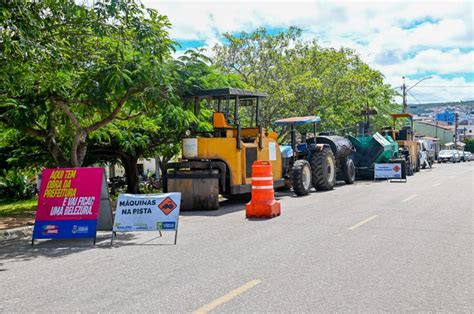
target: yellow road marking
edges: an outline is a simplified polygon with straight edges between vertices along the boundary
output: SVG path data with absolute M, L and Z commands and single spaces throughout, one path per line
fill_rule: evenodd
M 348 228 L 348 230 L 353 230 L 370 221 L 378 217 L 378 215 L 373 215 L 375 216 L 372 216 L 360 222 L 355 225 L 352 225 L 354 226 Z
M 219 306 L 231 300 L 236 297 L 252 288 L 258 284 L 261 283 L 261 280 L 253 280 L 249 282 L 236 289 L 231 291 L 225 295 L 209 303 L 204 305 L 198 309 L 193 312 L 193 314 L 203 314 L 208 313 Z
M 406 202 L 416 197 L 418 195 L 415 194 L 403 200 L 402 201 L 402 202 Z

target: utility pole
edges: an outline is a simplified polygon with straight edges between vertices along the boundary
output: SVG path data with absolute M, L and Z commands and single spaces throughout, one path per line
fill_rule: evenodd
M 420 80 L 413 85 L 408 88 L 406 86 L 405 82 L 405 78 L 403 75 L 403 83 L 402 87 L 403 99 L 403 111 L 401 112 L 406 113 L 407 111 L 407 100 L 406 98 L 407 94 L 410 90 L 421 82 L 428 79 L 430 79 L 433 77 L 426 77 Z
M 458 114 L 456 111 L 455 116 L 455 124 L 454 141 L 454 146 L 456 150 L 457 148 L 457 142 L 458 126 Z
M 405 113 L 407 112 L 407 108 L 406 93 L 407 93 L 406 89 L 405 80 L 405 76 L 402 77 L 403 79 L 402 91 L 403 95 L 403 111 L 401 112 Z

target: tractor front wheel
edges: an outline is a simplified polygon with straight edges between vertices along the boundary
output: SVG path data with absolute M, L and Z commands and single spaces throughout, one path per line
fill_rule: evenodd
M 336 174 L 335 159 L 333 154 L 330 148 L 325 148 L 320 151 L 316 152 L 312 155 L 311 161 L 312 181 L 312 185 L 318 190 L 332 190 L 336 182 Z
M 307 195 L 311 188 L 311 183 L 312 177 L 310 164 L 305 160 L 297 160 L 293 166 L 292 171 L 292 186 L 294 191 L 296 195 L 301 196 Z

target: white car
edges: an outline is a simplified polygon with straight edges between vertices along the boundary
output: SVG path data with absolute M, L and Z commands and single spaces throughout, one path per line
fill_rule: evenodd
M 460 156 L 457 150 L 441 150 L 438 155 L 438 162 L 440 163 L 447 162 L 449 161 L 454 163 L 459 162 L 460 162 Z
M 467 161 L 471 161 L 473 159 L 472 154 L 471 152 L 465 152 L 465 160 Z
M 470 157 L 468 155 L 469 152 L 463 151 L 458 151 L 460 156 L 460 160 L 463 162 L 470 161 Z

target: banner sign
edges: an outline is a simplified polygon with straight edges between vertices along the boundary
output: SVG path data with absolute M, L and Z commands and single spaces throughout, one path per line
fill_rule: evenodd
M 117 232 L 138 231 L 177 231 L 180 208 L 181 197 L 181 193 L 167 193 L 165 194 L 145 194 L 141 195 L 127 194 L 120 194 L 117 203 L 117 207 L 113 227 L 113 231 Z
M 375 164 L 374 167 L 374 179 L 401 179 L 402 177 L 402 167 L 400 163 L 392 163 L 388 164 Z
M 45 169 L 42 173 L 42 177 L 35 222 L 33 234 L 33 239 L 70 238 L 96 238 L 97 222 L 101 200 L 101 190 L 103 186 L 104 173 L 102 168 L 56 168 L 54 169 Z

